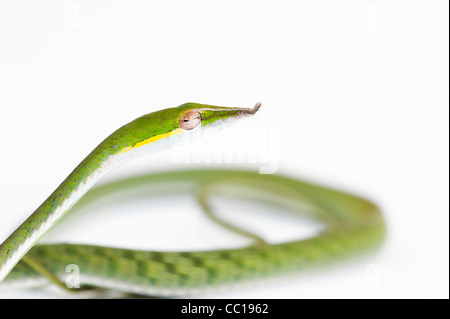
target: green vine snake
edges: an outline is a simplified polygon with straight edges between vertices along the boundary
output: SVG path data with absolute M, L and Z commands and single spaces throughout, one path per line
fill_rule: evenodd
M 135 294 L 162 296 L 184 296 L 294 272 L 301 269 L 335 261 L 378 246 L 384 237 L 385 227 L 382 215 L 375 205 L 359 197 L 278 175 L 266 175 L 245 171 L 223 170 L 198 170 L 164 173 L 135 178 L 132 182 L 126 180 L 111 186 L 95 189 L 90 193 L 103 190 L 111 191 L 132 185 L 157 185 L 170 181 L 175 183 L 183 181 L 188 191 L 195 194 L 205 212 L 222 225 L 234 231 L 255 239 L 255 244 L 242 248 L 205 251 L 179 252 L 144 251 L 87 245 L 67 244 L 35 245 L 40 238 L 79 201 L 100 178 L 115 168 L 137 157 L 170 147 L 190 139 L 200 129 L 208 134 L 256 113 L 260 107 L 260 102 L 253 108 L 241 108 L 223 107 L 193 103 L 187 103 L 178 107 L 161 110 L 142 116 L 116 130 L 93 150 L 56 189 L 0 246 L 0 287 L 22 282 L 33 287 L 49 281 L 64 287 L 66 265 L 75 264 L 80 267 L 80 279 L 83 286 L 107 288 Z M 297 213 L 305 213 L 327 226 L 317 237 L 302 240 L 268 245 L 259 237 L 215 218 L 209 203 L 210 193 L 226 185 L 231 189 L 238 186 L 244 189 L 238 196 L 253 197 L 245 194 L 255 190 L 263 194 L 255 199 L 271 205 L 286 206 Z

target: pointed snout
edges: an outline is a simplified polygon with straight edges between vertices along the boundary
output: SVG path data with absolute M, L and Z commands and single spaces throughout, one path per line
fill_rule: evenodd
M 261 107 L 261 103 L 259 102 L 257 102 L 253 108 L 242 109 L 242 110 L 244 114 L 248 114 L 252 115 L 256 113 L 259 109 Z

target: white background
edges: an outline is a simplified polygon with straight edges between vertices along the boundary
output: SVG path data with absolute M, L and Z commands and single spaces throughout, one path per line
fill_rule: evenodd
M 121 125 L 143 114 L 189 101 L 219 105 L 252 107 L 258 100 L 264 104 L 256 117 L 235 127 L 236 137 L 245 129 L 268 133 L 276 141 L 267 147 L 276 156 L 278 172 L 359 194 L 372 200 L 380 206 L 387 220 L 388 236 L 382 249 L 370 257 L 335 268 L 264 286 L 214 294 L 208 297 L 361 298 L 449 297 L 449 176 L 448 1 L 95 1 L 0 1 L 0 242 L 36 208 L 76 165 L 106 136 Z M 196 222 L 177 216 L 158 225 L 160 241 L 173 247 L 207 237 L 209 225 L 204 219 Z M 178 169 L 182 166 L 174 162 L 169 151 L 129 164 L 110 175 L 109 179 L 145 172 Z M 9 292 L 0 297 L 56 297 L 57 292 Z M 102 238 L 100 221 L 93 213 L 86 225 L 95 224 L 95 235 Z M 145 222 L 127 219 L 123 222 L 130 234 Z M 220 152 L 223 146 L 213 139 L 203 147 Z M 226 165 L 257 170 L 258 163 Z M 375 285 L 366 283 L 374 270 L 379 282 Z M 188 164 L 182 167 L 212 167 L 209 163 Z M 173 232 L 191 227 L 196 233 Z M 88 225 L 77 235 L 90 234 Z

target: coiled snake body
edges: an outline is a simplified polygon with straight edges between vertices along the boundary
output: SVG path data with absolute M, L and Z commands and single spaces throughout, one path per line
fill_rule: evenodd
M 27 220 L 3 242 L 0 250 L 0 287 L 19 282 L 27 283 L 31 287 L 50 281 L 64 287 L 67 264 L 77 264 L 80 268 L 81 285 L 108 288 L 136 294 L 163 296 L 188 295 L 222 287 L 293 272 L 304 268 L 326 263 L 376 247 L 382 240 L 385 228 L 381 213 L 375 205 L 358 197 L 278 175 L 262 175 L 246 171 L 198 170 L 156 174 L 127 180 L 99 189 L 113 191 L 121 187 L 136 187 L 140 185 L 156 185 L 167 182 L 184 182 L 189 191 L 196 195 L 206 213 L 225 227 L 254 239 L 255 244 L 245 248 L 208 251 L 184 252 L 163 252 L 131 250 L 97 246 L 68 244 L 34 245 L 102 176 L 133 158 L 166 148 L 190 138 L 199 130 L 208 133 L 256 113 L 260 106 L 259 102 L 254 108 L 233 108 L 191 103 L 187 103 L 175 108 L 164 109 L 141 117 L 125 125 L 113 133 L 91 152 Z M 323 223 L 326 227 L 318 236 L 305 240 L 269 245 L 257 236 L 215 218 L 209 205 L 209 194 L 228 185 L 238 185 L 244 190 L 239 195 L 245 197 L 245 190 L 258 190 L 261 195 L 257 200 L 283 206 L 288 206 L 291 210 L 307 214 Z

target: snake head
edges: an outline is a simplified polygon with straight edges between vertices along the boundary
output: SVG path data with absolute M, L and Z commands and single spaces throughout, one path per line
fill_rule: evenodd
M 187 130 L 191 130 L 199 126 L 205 128 L 210 127 L 221 128 L 233 123 L 237 120 L 251 116 L 255 114 L 259 109 L 262 103 L 258 102 L 253 108 L 238 108 L 217 106 L 192 103 L 187 103 L 177 107 L 181 110 L 178 122 L 179 129 Z
M 121 153 L 125 153 L 139 149 L 142 154 L 147 153 L 147 151 L 161 150 L 173 146 L 173 145 L 191 141 L 200 136 L 205 136 L 229 126 L 238 120 L 252 116 L 259 110 L 261 103 L 258 102 L 253 108 L 241 108 L 217 106 L 194 103 L 187 103 L 174 108 L 165 109 L 145 115 L 129 123 L 114 133 L 115 138 L 107 139 L 106 144 L 113 140 L 114 146 L 114 151 L 117 150 Z

